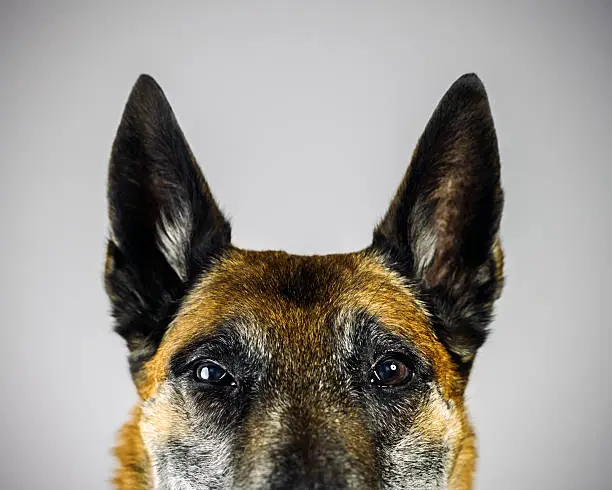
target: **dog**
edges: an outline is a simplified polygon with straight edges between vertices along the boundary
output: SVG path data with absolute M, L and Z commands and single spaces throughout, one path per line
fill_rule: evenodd
M 113 144 L 108 176 L 109 232 L 104 279 L 117 331 L 127 342 L 130 369 L 140 400 L 120 432 L 115 453 L 119 462 L 113 481 L 117 489 L 435 489 L 470 490 L 476 461 L 475 436 L 464 405 L 464 393 L 476 352 L 485 340 L 503 284 L 503 256 L 499 234 L 503 202 L 497 139 L 486 90 L 476 74 L 465 74 L 454 83 L 440 101 L 419 140 L 406 173 L 384 216 L 373 232 L 372 242 L 359 252 L 301 257 L 280 251 L 249 251 L 232 246 L 230 224 L 221 212 L 161 88 L 149 75 L 140 76 L 131 91 Z

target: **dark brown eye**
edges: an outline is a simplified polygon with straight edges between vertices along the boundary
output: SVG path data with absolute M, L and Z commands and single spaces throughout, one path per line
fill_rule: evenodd
M 196 365 L 194 374 L 197 380 L 204 383 L 212 385 L 231 386 L 237 385 L 234 379 L 222 366 L 212 361 L 206 361 Z
M 398 356 L 396 356 L 382 358 L 374 367 L 372 371 L 371 383 L 387 387 L 393 387 L 403 385 L 409 382 L 413 376 L 413 372 L 404 359 Z

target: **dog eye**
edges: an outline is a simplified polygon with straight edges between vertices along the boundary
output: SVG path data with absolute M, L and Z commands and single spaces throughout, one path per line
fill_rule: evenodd
M 195 368 L 195 376 L 198 381 L 212 385 L 235 386 L 236 382 L 232 376 L 220 365 L 212 361 L 206 361 L 198 364 Z
M 371 383 L 386 387 L 393 387 L 403 385 L 409 382 L 413 377 L 413 370 L 408 366 L 406 361 L 398 355 L 396 356 L 386 357 L 377 362 L 374 366 L 372 372 Z

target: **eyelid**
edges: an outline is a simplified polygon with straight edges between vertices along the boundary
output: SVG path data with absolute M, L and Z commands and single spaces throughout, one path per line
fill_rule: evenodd
M 193 369 L 197 363 L 209 361 L 217 364 L 230 372 L 225 361 L 225 360 L 234 358 L 235 356 L 227 346 L 217 338 L 201 341 L 194 345 L 186 347 L 184 351 L 175 355 L 171 362 L 171 372 L 178 377 Z
M 385 352 L 382 354 L 377 356 L 374 361 L 371 365 L 371 369 L 372 369 L 385 360 L 390 359 L 397 359 L 401 360 L 404 359 L 413 366 L 415 364 L 411 355 L 406 353 L 399 350 L 391 350 Z
M 375 366 L 383 360 L 397 356 L 405 360 L 414 373 L 414 377 L 426 380 L 434 377 L 434 372 L 432 366 L 425 356 L 404 340 L 394 336 L 385 338 L 374 350 L 371 360 L 370 370 L 374 369 Z
M 214 364 L 218 366 L 224 370 L 229 374 L 233 376 L 230 370 L 226 366 L 223 362 L 218 361 L 212 358 L 205 356 L 207 357 L 196 357 L 187 364 L 192 370 L 200 365 L 207 363 Z

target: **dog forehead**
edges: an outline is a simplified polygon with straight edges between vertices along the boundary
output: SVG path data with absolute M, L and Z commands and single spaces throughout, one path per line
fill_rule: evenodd
M 368 252 L 315 256 L 300 256 L 274 251 L 250 251 L 232 249 L 191 289 L 148 368 L 154 370 L 154 379 L 164 379 L 173 354 L 215 332 L 218 327 L 238 318 L 256 326 L 252 331 L 253 335 L 272 335 L 286 348 L 303 348 L 306 344 L 315 352 L 322 349 L 329 338 L 330 325 L 350 316 L 342 314 L 348 312 L 362 312 L 376 319 L 392 332 L 409 341 L 436 368 L 443 371 L 450 369 L 448 355 L 434 334 L 426 309 L 397 274 L 384 266 L 380 258 Z

